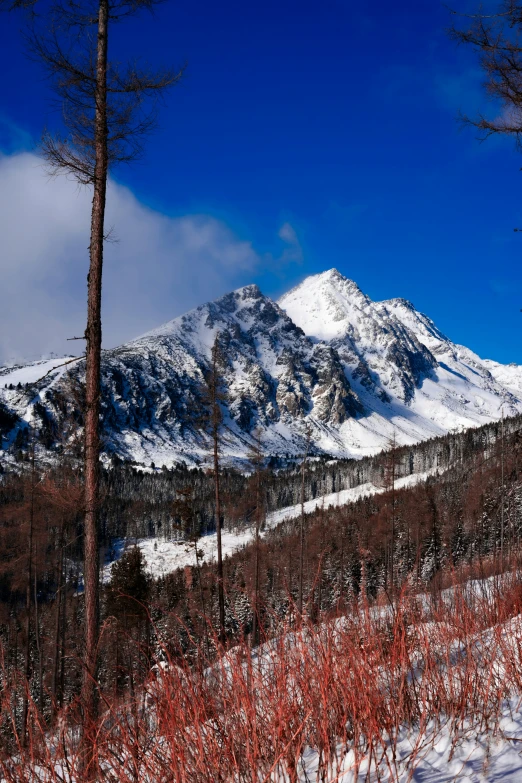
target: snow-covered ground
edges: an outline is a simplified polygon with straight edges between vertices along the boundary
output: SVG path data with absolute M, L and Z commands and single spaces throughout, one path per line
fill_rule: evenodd
M 322 507 L 326 509 L 333 506 L 343 506 L 355 502 L 361 498 L 385 492 L 386 488 L 367 482 L 352 488 L 318 497 L 304 503 L 305 514 L 311 513 Z M 301 513 L 301 505 L 297 504 L 270 513 L 267 519 L 268 525 L 272 527 L 287 519 L 291 519 L 299 517 Z M 436 470 L 412 475 L 395 480 L 395 490 L 413 486 L 426 480 L 429 476 L 434 474 Z
M 403 661 L 408 673 L 408 688 L 414 680 L 413 700 L 426 707 L 426 717 L 394 726 L 392 712 L 389 736 L 385 716 L 372 740 L 373 752 L 368 753 L 366 736 L 360 732 L 366 718 L 362 714 L 357 736 L 361 743 L 356 757 L 350 730 L 343 741 L 336 742 L 321 756 L 316 747 L 298 745 L 287 756 L 279 737 L 276 760 L 262 758 L 253 779 L 269 783 L 313 783 L 513 783 L 522 781 L 522 696 L 513 685 L 521 680 L 515 672 L 521 661 L 522 615 L 516 615 L 501 624 L 464 637 L 450 623 L 459 616 L 449 613 L 442 624 L 430 616 L 428 599 L 424 621 L 410 627 L 411 637 L 420 639 Z M 235 729 L 264 738 L 277 725 L 279 698 L 283 703 L 280 712 L 298 725 L 293 740 L 303 729 L 303 736 L 325 738 L 313 732 L 312 720 L 324 720 L 321 706 L 331 699 L 333 711 L 343 699 L 343 668 L 335 669 L 335 655 L 344 656 L 350 616 L 327 622 L 317 628 L 283 634 L 255 649 L 251 670 L 246 667 L 247 648 L 233 648 L 204 671 L 202 684 L 197 670 L 186 671 L 162 661 L 153 668 L 154 676 L 146 686 L 146 720 L 134 755 L 134 735 L 125 735 L 126 720 L 122 721 L 123 740 L 118 746 L 117 713 L 107 713 L 107 748 L 103 748 L 103 780 L 138 780 L 142 783 L 160 783 L 168 778 L 180 782 L 195 779 L 206 782 L 217 779 L 217 769 L 226 783 L 243 780 L 230 760 L 230 748 L 245 752 L 246 743 L 229 739 Z M 17 779 L 45 783 L 78 783 L 82 779 L 70 771 L 71 754 L 66 765 L 61 759 L 63 743 L 50 737 L 48 766 L 39 766 L 32 775 Z M 373 666 L 371 678 L 361 680 L 361 688 L 381 690 L 393 699 L 393 682 L 402 676 L 401 665 L 382 670 L 386 655 L 373 664 L 371 656 L 360 666 Z M 189 708 L 188 720 L 173 718 L 180 730 L 172 744 L 163 736 L 155 713 L 158 704 L 177 715 L 185 703 Z M 321 694 L 315 704 L 301 703 L 309 688 L 322 683 L 322 664 L 332 674 L 331 691 Z M 502 577 L 472 582 L 466 595 L 492 596 L 493 585 L 502 586 Z M 256 687 L 255 706 L 258 722 L 224 712 L 234 705 L 239 712 L 250 703 L 245 693 Z M 437 693 L 445 699 L 451 692 L 464 711 L 448 715 L 437 707 Z M 190 709 L 190 701 L 198 698 L 199 689 L 209 701 L 209 712 L 201 707 Z M 295 778 L 283 770 L 292 756 L 296 763 Z M 216 737 L 223 757 L 212 755 Z M 0 768 L 0 783 L 13 783 L 16 777 L 3 778 Z M 284 705 L 287 684 L 289 688 L 289 711 Z M 325 650 L 333 653 L 332 670 L 328 654 L 321 658 Z M 184 754 L 184 743 L 196 751 Z M 474 699 L 475 681 L 481 698 Z M 508 576 L 505 587 L 517 581 Z M 227 775 L 222 764 L 233 770 Z M 352 697 L 347 684 L 346 699 Z M 299 675 L 300 665 L 308 667 Z
M 53 370 L 57 369 L 64 365 L 74 357 L 57 357 L 39 360 L 26 365 L 15 365 L 0 367 L 0 387 L 5 387 L 11 385 L 16 386 L 20 383 L 22 386 L 26 384 L 34 384 L 46 376 L 51 374 Z M 52 378 L 56 379 L 54 373 Z
M 158 538 L 144 538 L 140 539 L 128 539 L 124 543 L 121 539 L 116 544 L 115 549 L 116 559 L 106 563 L 103 569 L 103 581 L 110 581 L 112 566 L 125 550 L 125 547 L 139 546 L 144 558 L 146 571 L 155 578 L 159 578 L 186 566 L 196 566 L 196 560 L 194 544 L 182 541 L 170 540 L 165 541 Z M 253 532 L 250 527 L 242 531 L 234 532 L 222 530 L 222 547 L 223 557 L 228 556 L 253 540 Z M 197 542 L 200 564 L 216 561 L 217 557 L 217 537 L 215 533 L 201 537 Z
M 110 581 L 112 565 L 121 555 L 127 547 L 138 546 L 142 552 L 147 572 L 153 577 L 158 578 L 186 566 L 196 566 L 196 558 L 194 545 L 183 541 L 154 538 L 118 540 L 115 544 L 113 552 L 114 558 L 103 567 L 103 581 Z M 353 488 L 315 498 L 304 504 L 305 513 L 309 514 L 322 506 L 326 509 L 332 506 L 343 506 L 356 501 L 360 498 L 384 492 L 386 488 L 376 486 L 368 482 Z M 256 529 L 249 527 L 243 529 L 222 531 L 222 549 L 224 558 L 253 541 Z M 298 518 L 301 513 L 300 503 L 273 512 L 267 515 L 264 534 L 286 520 Z M 208 563 L 217 560 L 217 535 L 213 533 L 199 538 L 197 545 L 199 553 L 200 563 Z M 395 482 L 396 489 L 413 486 L 426 480 L 430 472 L 403 477 Z
M 492 783 L 520 783 L 522 779 L 522 715 L 520 698 L 515 698 L 506 703 L 495 737 L 486 731 L 478 736 L 470 729 L 468 738 L 464 735 L 457 746 L 453 743 L 449 726 L 444 724 L 440 729 L 431 724 L 421 738 L 418 731 L 403 729 L 394 754 L 390 752 L 387 758 L 383 756 L 379 777 L 374 769 L 368 778 L 368 758 L 363 758 L 357 777 L 351 769 L 355 762 L 353 750 L 348 752 L 339 771 L 320 780 L 331 783 L 362 783 L 368 780 L 383 783 Z M 318 754 L 310 749 L 304 756 L 305 767 L 299 776 L 300 783 L 317 779 Z M 415 763 L 410 761 L 415 754 Z
M 132 714 L 129 702 L 105 703 L 100 726 L 100 782 L 124 781 L 190 783 L 257 781 L 268 783 L 512 783 L 522 780 L 522 614 L 511 616 L 513 591 L 519 584 L 519 574 L 508 573 L 442 591 L 447 613 L 429 594 L 402 598 L 392 608 L 393 632 L 384 615 L 368 623 L 366 610 L 281 634 L 252 651 L 246 646 L 233 647 L 202 671 L 197 667 L 180 668 L 176 661 L 158 660 Z M 63 721 L 52 732 L 43 724 L 47 761 L 20 767 L 20 758 L 0 758 L 0 783 L 36 782 L 41 783 L 83 783 L 83 777 L 74 771 L 77 733 Z M 498 624 L 496 610 L 507 610 L 508 619 Z M 135 715 L 140 721 L 140 731 L 134 732 Z M 6 766 L 11 774 L 1 775 Z

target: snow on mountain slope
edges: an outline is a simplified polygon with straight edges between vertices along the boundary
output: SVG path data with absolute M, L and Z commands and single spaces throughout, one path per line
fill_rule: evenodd
M 522 366 L 512 363 L 505 365 L 499 363 L 492 360 L 483 360 L 482 363 L 487 370 L 489 371 L 496 381 L 510 391 L 516 396 L 522 398 Z
M 377 452 L 394 440 L 398 445 L 413 443 L 457 429 L 477 426 L 507 416 L 522 411 L 522 367 L 483 360 L 464 346 L 453 344 L 433 323 L 403 298 L 374 303 L 351 281 L 334 269 L 308 278 L 275 303 L 252 284 L 199 307 L 122 346 L 102 352 L 102 420 L 105 449 L 141 463 L 171 464 L 183 458 L 190 465 L 207 460 L 210 443 L 200 418 L 212 344 L 217 337 L 223 359 L 219 370 L 228 395 L 223 403 L 222 450 L 225 460 L 242 460 L 251 448 L 254 429 L 260 430 L 267 454 L 303 454 L 309 424 L 314 451 L 338 456 L 361 456 Z M 82 380 L 84 367 L 82 359 L 60 368 L 63 359 L 0 370 L 0 404 L 5 410 L 3 420 L 9 428 L 11 412 L 26 422 L 41 417 L 51 438 L 53 420 L 57 424 L 78 398 L 67 387 Z M 13 442 L 13 433 L 4 434 L 4 446 Z
M 336 269 L 311 277 L 279 299 L 280 307 L 314 340 L 328 340 L 343 361 L 346 374 L 369 415 L 345 423 L 341 429 L 345 440 L 362 452 L 366 444 L 379 441 L 384 445 L 393 433 L 397 443 L 406 443 L 453 430 L 477 425 L 500 418 L 502 406 L 506 417 L 522 410 L 522 368 L 501 365 L 483 360 L 467 348 L 455 344 L 439 331 L 433 322 L 402 298 L 374 303 L 351 281 L 342 276 Z
M 16 364 L 0 367 L 0 405 L 20 419 L 26 422 L 32 422 L 36 404 L 44 402 L 46 392 L 54 387 L 64 375 L 71 363 L 76 360 L 72 357 L 55 358 L 35 361 L 26 365 Z M 11 433 L 11 437 L 7 437 L 8 444 L 12 441 L 14 433 Z M 0 437 L 2 432 L 0 427 Z
M 406 402 L 410 401 L 424 378 L 429 377 L 436 364 L 434 357 L 407 327 L 391 313 L 373 303 L 353 281 L 347 279 L 336 270 L 332 269 L 322 274 L 309 277 L 300 285 L 281 297 L 278 304 L 306 334 L 316 340 L 326 341 L 335 347 L 354 378 L 358 378 L 363 387 L 375 393 L 382 401 L 388 401 L 391 395 Z
M 352 389 L 335 352 L 328 344 L 313 344 L 275 303 L 251 284 L 213 302 L 205 304 L 119 348 L 104 352 L 102 364 L 103 386 L 103 422 L 108 448 L 140 462 L 170 463 L 181 458 L 189 462 L 208 457 L 210 443 L 200 421 L 205 394 L 205 375 L 210 367 L 212 345 L 217 336 L 222 356 L 220 371 L 226 392 L 226 401 L 223 406 L 222 448 L 227 458 L 244 458 L 252 444 L 252 432 L 256 427 L 262 429 L 266 450 L 272 453 L 302 453 L 305 447 L 305 417 L 312 412 L 315 425 L 315 442 L 319 449 L 327 450 L 339 424 L 363 410 Z M 84 368 L 80 362 L 70 373 L 80 375 Z

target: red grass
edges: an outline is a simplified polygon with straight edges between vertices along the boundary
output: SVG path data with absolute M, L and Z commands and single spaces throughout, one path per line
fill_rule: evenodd
M 392 779 L 398 779 L 397 744 L 401 730 L 413 726 L 416 739 L 408 764 L 410 774 L 439 729 L 448 729 L 455 744 L 465 735 L 496 732 L 504 700 L 522 692 L 522 624 L 515 620 L 522 610 L 522 587 L 514 574 L 488 580 L 487 587 L 455 585 L 445 593 L 432 596 L 415 596 L 405 590 L 392 606 L 372 607 L 362 603 L 348 616 L 314 627 L 307 623 L 297 633 L 288 629 L 259 649 L 254 658 L 246 645 L 235 647 L 205 669 L 179 665 L 171 660 L 156 668 L 139 694 L 120 703 L 103 701 L 103 714 L 95 733 L 100 781 L 127 783 L 261 783 L 272 780 L 298 781 L 310 748 L 315 756 L 314 778 L 325 783 L 337 780 L 342 769 L 357 772 L 364 758 Z M 0 762 L 0 768 L 7 782 L 81 780 L 76 775 L 77 757 L 75 708 L 64 712 L 52 732 L 40 723 L 34 706 L 31 712 L 29 742 L 26 750 L 16 744 L 15 719 L 11 721 L 14 747 Z M 14 713 L 7 688 L 3 700 L 3 723 Z

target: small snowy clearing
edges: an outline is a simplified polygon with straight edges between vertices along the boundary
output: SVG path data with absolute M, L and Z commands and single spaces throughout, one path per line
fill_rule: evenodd
M 24 366 L 8 366 L 0 367 L 0 386 L 10 385 L 17 386 L 19 382 L 22 385 L 36 383 L 53 370 L 59 368 L 69 362 L 73 357 L 55 357 L 51 359 L 38 361 Z
M 127 548 L 138 546 L 142 552 L 147 572 L 156 579 L 187 566 L 196 566 L 195 544 L 179 540 L 165 540 L 150 537 L 116 541 L 109 559 L 103 569 L 103 581 L 109 583 L 113 564 Z M 356 501 L 361 498 L 385 492 L 385 488 L 368 482 L 355 487 L 316 498 L 305 503 L 304 508 L 306 514 L 310 514 L 322 506 L 326 509 L 332 506 L 343 506 Z M 231 555 L 254 540 L 255 530 L 252 526 L 242 529 L 222 531 L 222 549 L 224 558 Z M 214 562 L 217 558 L 217 533 L 211 533 L 200 538 L 197 543 L 200 564 Z M 265 529 L 262 534 L 274 528 L 284 521 L 298 518 L 301 513 L 300 503 L 267 514 Z M 426 481 L 431 472 L 413 474 L 397 480 L 395 484 L 396 489 L 408 487 Z
M 330 507 L 343 506 L 355 502 L 361 498 L 385 492 L 386 487 L 376 486 L 370 481 L 355 487 L 315 498 L 304 503 L 305 514 L 309 514 L 324 506 L 325 510 Z M 267 522 L 271 528 L 285 520 L 299 517 L 301 513 L 301 505 L 297 504 L 273 512 L 268 515 Z M 423 473 L 410 475 L 396 480 L 395 485 L 396 490 L 416 485 L 423 482 L 437 471 L 433 470 Z

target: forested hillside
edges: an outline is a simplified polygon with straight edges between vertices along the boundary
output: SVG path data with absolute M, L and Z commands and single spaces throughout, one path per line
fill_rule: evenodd
M 262 537 L 225 559 L 226 631 L 229 645 L 252 634 L 257 616 L 259 638 L 269 637 L 295 615 L 301 580 L 300 540 L 303 531 L 302 575 L 304 611 L 311 620 L 342 610 L 363 595 L 374 601 L 380 594 L 396 595 L 405 579 L 423 589 L 447 577 L 452 568 L 464 573 L 477 568 L 495 569 L 518 548 L 522 531 L 522 445 L 520 417 L 461 433 L 448 435 L 413 447 L 393 449 L 371 458 L 339 461 L 311 458 L 301 464 L 271 459 L 253 460 L 250 474 L 225 469 L 221 475 L 223 530 L 240 531 L 259 523 Z M 213 650 L 218 616 L 216 573 L 213 565 L 199 558 L 194 565 L 153 579 L 133 541 L 147 537 L 195 552 L 216 526 L 213 477 L 207 471 L 183 467 L 138 469 L 117 459 L 103 472 L 103 505 L 100 543 L 105 559 L 117 559 L 102 593 L 102 687 L 119 692 L 145 678 L 159 645 L 175 656 L 195 654 L 206 637 Z M 27 671 L 31 694 L 45 715 L 75 697 L 81 676 L 79 627 L 83 613 L 82 562 L 81 472 L 73 456 L 50 468 L 40 443 L 27 444 L 13 470 L 3 475 L 0 487 L 0 625 L 5 654 L 3 677 L 13 684 Z M 382 491 L 347 505 L 330 508 L 319 500 L 315 513 L 285 521 L 263 532 L 267 514 L 305 501 L 370 482 Z M 399 490 L 395 483 L 414 474 L 428 474 L 427 480 Z

